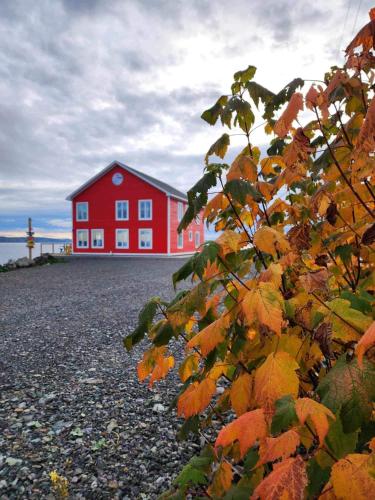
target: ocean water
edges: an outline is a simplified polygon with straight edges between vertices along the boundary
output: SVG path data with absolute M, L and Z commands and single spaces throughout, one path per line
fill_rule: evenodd
M 5 264 L 9 259 L 15 260 L 19 258 L 28 256 L 28 249 L 24 243 L 0 243 L 0 265 Z M 32 255 L 34 257 L 41 255 L 41 244 L 43 253 L 52 252 L 52 244 L 48 243 L 39 244 L 41 243 L 36 243 Z M 63 243 L 54 243 L 54 252 L 59 253 Z

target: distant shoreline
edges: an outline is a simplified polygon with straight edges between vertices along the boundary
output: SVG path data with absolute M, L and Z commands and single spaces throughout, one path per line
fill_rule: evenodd
M 41 237 L 35 237 L 34 239 L 35 243 L 70 243 L 73 241 L 70 239 L 63 239 L 65 238 L 60 239 Z M 8 237 L 0 236 L 0 243 L 26 243 L 26 236 L 24 237 Z

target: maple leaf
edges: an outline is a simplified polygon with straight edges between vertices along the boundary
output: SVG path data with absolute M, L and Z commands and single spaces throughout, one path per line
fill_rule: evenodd
M 358 363 L 361 368 L 363 367 L 363 357 L 367 350 L 371 347 L 375 345 L 375 320 L 366 331 L 359 341 L 356 347 L 356 351 L 355 352 L 358 357 Z
M 256 289 L 251 290 L 246 293 L 242 302 L 242 310 L 250 327 L 256 320 L 262 325 L 266 326 L 280 336 L 283 323 L 282 315 L 283 311 L 283 299 L 279 291 L 272 283 L 266 282 L 261 282 Z
M 373 98 L 368 108 L 365 119 L 360 130 L 357 140 L 356 145 L 356 153 L 363 153 L 361 152 L 370 153 L 375 150 L 375 98 Z M 373 20 L 375 30 L 375 19 L 374 22 Z
M 254 399 L 256 404 L 264 408 L 265 414 L 268 418 L 274 414 L 274 403 L 280 398 L 289 394 L 296 398 L 298 394 L 299 384 L 299 380 L 296 371 L 299 367 L 295 359 L 285 352 L 280 351 L 278 352 L 269 354 L 264 363 L 256 369 L 254 379 Z
M 239 441 L 241 458 L 243 457 L 250 447 L 252 447 L 257 440 L 266 437 L 267 433 L 267 426 L 263 410 L 261 409 L 257 409 L 244 414 L 220 430 L 215 445 L 216 450 L 220 446 L 225 447 L 233 443 L 238 440 Z
M 300 443 L 300 435 L 293 429 L 292 429 L 276 437 L 267 437 L 260 442 L 259 453 L 259 460 L 255 467 L 257 467 L 268 462 L 273 462 L 280 459 L 284 460 L 294 453 L 297 447 Z
M 222 461 L 219 466 L 219 467 L 215 473 L 211 484 L 207 491 L 210 496 L 213 497 L 221 498 L 227 490 L 228 491 L 232 484 L 233 474 L 231 465 L 227 461 Z
M 274 132 L 280 137 L 285 137 L 289 131 L 293 121 L 296 119 L 299 111 L 303 110 L 303 97 L 301 93 L 295 92 L 292 96 L 286 108 L 276 123 L 274 127 Z
M 291 246 L 295 249 L 299 251 L 305 250 L 309 249 L 311 245 L 310 232 L 310 226 L 307 224 L 298 224 L 290 229 L 287 234 L 288 240 Z
M 321 269 L 321 270 L 310 272 L 300 277 L 300 281 L 306 292 L 310 293 L 318 290 L 323 291 L 327 291 L 328 287 L 328 283 L 327 283 L 329 276 L 327 269 Z
M 369 13 L 370 18 L 370 22 L 363 27 L 357 34 L 345 50 L 346 54 L 349 55 L 353 53 L 356 48 L 362 45 L 363 52 L 368 52 L 371 48 L 375 48 L 375 10 L 373 7 Z
M 349 454 L 344 458 L 335 463 L 332 468 L 331 475 L 331 482 L 336 496 L 343 500 L 368 500 L 374 496 L 375 488 L 375 480 L 372 474 L 374 469 L 374 455 L 356 454 Z
M 273 470 L 255 489 L 251 499 L 255 500 L 259 499 L 264 500 L 278 500 L 282 499 L 289 500 L 304 500 L 304 491 L 307 484 L 307 476 L 305 463 L 300 455 L 294 458 L 289 458 L 278 464 L 275 464 Z
M 253 239 L 254 243 L 260 250 L 268 253 L 276 257 L 278 251 L 284 253 L 290 251 L 290 247 L 289 243 L 284 235 L 278 231 L 271 227 L 266 226 L 262 226 L 255 234 Z
M 282 170 L 286 166 L 282 156 L 276 155 L 268 157 L 262 159 L 260 163 L 261 165 L 261 172 L 266 175 L 272 174 L 276 173 L 272 165 L 276 165 L 282 168 Z
M 238 416 L 244 414 L 249 408 L 251 402 L 252 384 L 252 379 L 251 375 L 245 372 L 241 374 L 237 378 L 232 384 L 230 391 L 230 398 L 232 406 Z
M 152 386 L 155 381 L 163 378 L 167 375 L 169 371 L 174 365 L 174 356 L 163 357 L 166 349 L 165 347 L 154 347 L 144 353 L 142 360 L 139 362 L 137 367 L 138 377 L 140 381 L 144 380 L 151 374 L 149 385 Z
M 305 135 L 302 128 L 298 128 L 294 136 L 292 141 L 285 149 L 283 156 L 285 162 L 287 166 L 291 166 L 297 162 L 305 162 L 307 159 L 309 154 L 315 150 L 311 147 L 309 138 Z
M 187 348 L 193 348 L 199 346 L 203 356 L 207 356 L 216 346 L 225 340 L 225 335 L 226 331 L 230 324 L 230 316 L 227 314 L 222 316 L 209 325 L 194 336 L 187 344 Z
M 206 378 L 201 382 L 194 382 L 179 396 L 177 406 L 177 412 L 179 416 L 184 416 L 186 419 L 203 411 L 209 404 L 216 391 L 216 384 L 214 380 L 210 378 Z
M 236 232 L 232 230 L 225 230 L 216 240 L 216 242 L 220 247 L 221 254 L 224 256 L 228 254 L 228 253 L 237 252 L 240 248 L 248 243 L 244 235 Z
M 254 183 L 257 179 L 257 167 L 255 163 L 251 157 L 247 155 L 239 155 L 234 161 L 231 166 L 231 167 L 227 173 L 227 179 L 228 181 L 236 179 L 244 179 Z
M 259 278 L 259 282 L 268 282 L 273 283 L 274 287 L 278 289 L 281 285 L 282 280 L 283 268 L 281 264 L 279 263 L 272 263 L 267 269 L 260 274 Z
M 197 372 L 199 363 L 199 355 L 196 353 L 194 353 L 187 357 L 186 357 L 182 364 L 180 365 L 179 370 L 179 374 L 182 382 L 185 382 L 193 373 Z
M 322 446 L 329 429 L 329 424 L 327 416 L 335 420 L 335 416 L 328 408 L 321 404 L 309 398 L 298 398 L 295 405 L 295 410 L 298 418 L 301 424 L 304 425 L 307 419 L 310 418 L 314 425 L 317 432 L 319 438 L 320 446 Z

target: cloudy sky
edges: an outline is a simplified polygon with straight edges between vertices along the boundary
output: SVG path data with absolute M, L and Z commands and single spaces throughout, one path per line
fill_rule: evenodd
M 343 62 L 343 49 L 356 30 L 369 20 L 367 13 L 374 1 L 346 0 L 225 0 L 0 0 L 0 235 L 23 234 L 27 218 L 32 215 L 38 235 L 68 235 L 70 227 L 70 206 L 65 197 L 115 158 L 186 191 L 199 177 L 203 168 L 203 157 L 208 147 L 220 133 L 219 127 L 210 127 L 200 119 L 201 112 L 212 105 L 218 96 L 228 92 L 234 72 L 251 64 L 259 67 L 255 80 L 276 92 L 294 77 L 320 78 L 331 65 Z M 260 132 L 256 138 L 260 145 L 266 141 Z

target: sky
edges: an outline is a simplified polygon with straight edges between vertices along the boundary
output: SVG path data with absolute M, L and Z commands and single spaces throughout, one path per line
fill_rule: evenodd
M 186 191 L 202 176 L 204 153 L 222 132 L 220 125 L 211 127 L 200 119 L 201 111 L 212 106 L 221 94 L 229 92 L 233 73 L 251 64 L 258 68 L 254 80 L 273 91 L 278 91 L 293 78 L 319 79 L 330 66 L 343 63 L 343 49 L 362 25 L 368 22 L 368 12 L 374 1 L 322 0 L 120 0 L 0 0 L 0 235 L 24 235 L 27 218 L 31 215 L 37 236 L 70 237 L 70 204 L 65 197 L 115 159 Z M 255 142 L 262 147 L 266 140 L 260 128 L 254 135 Z M 240 147 L 240 137 L 233 137 L 234 150 Z

